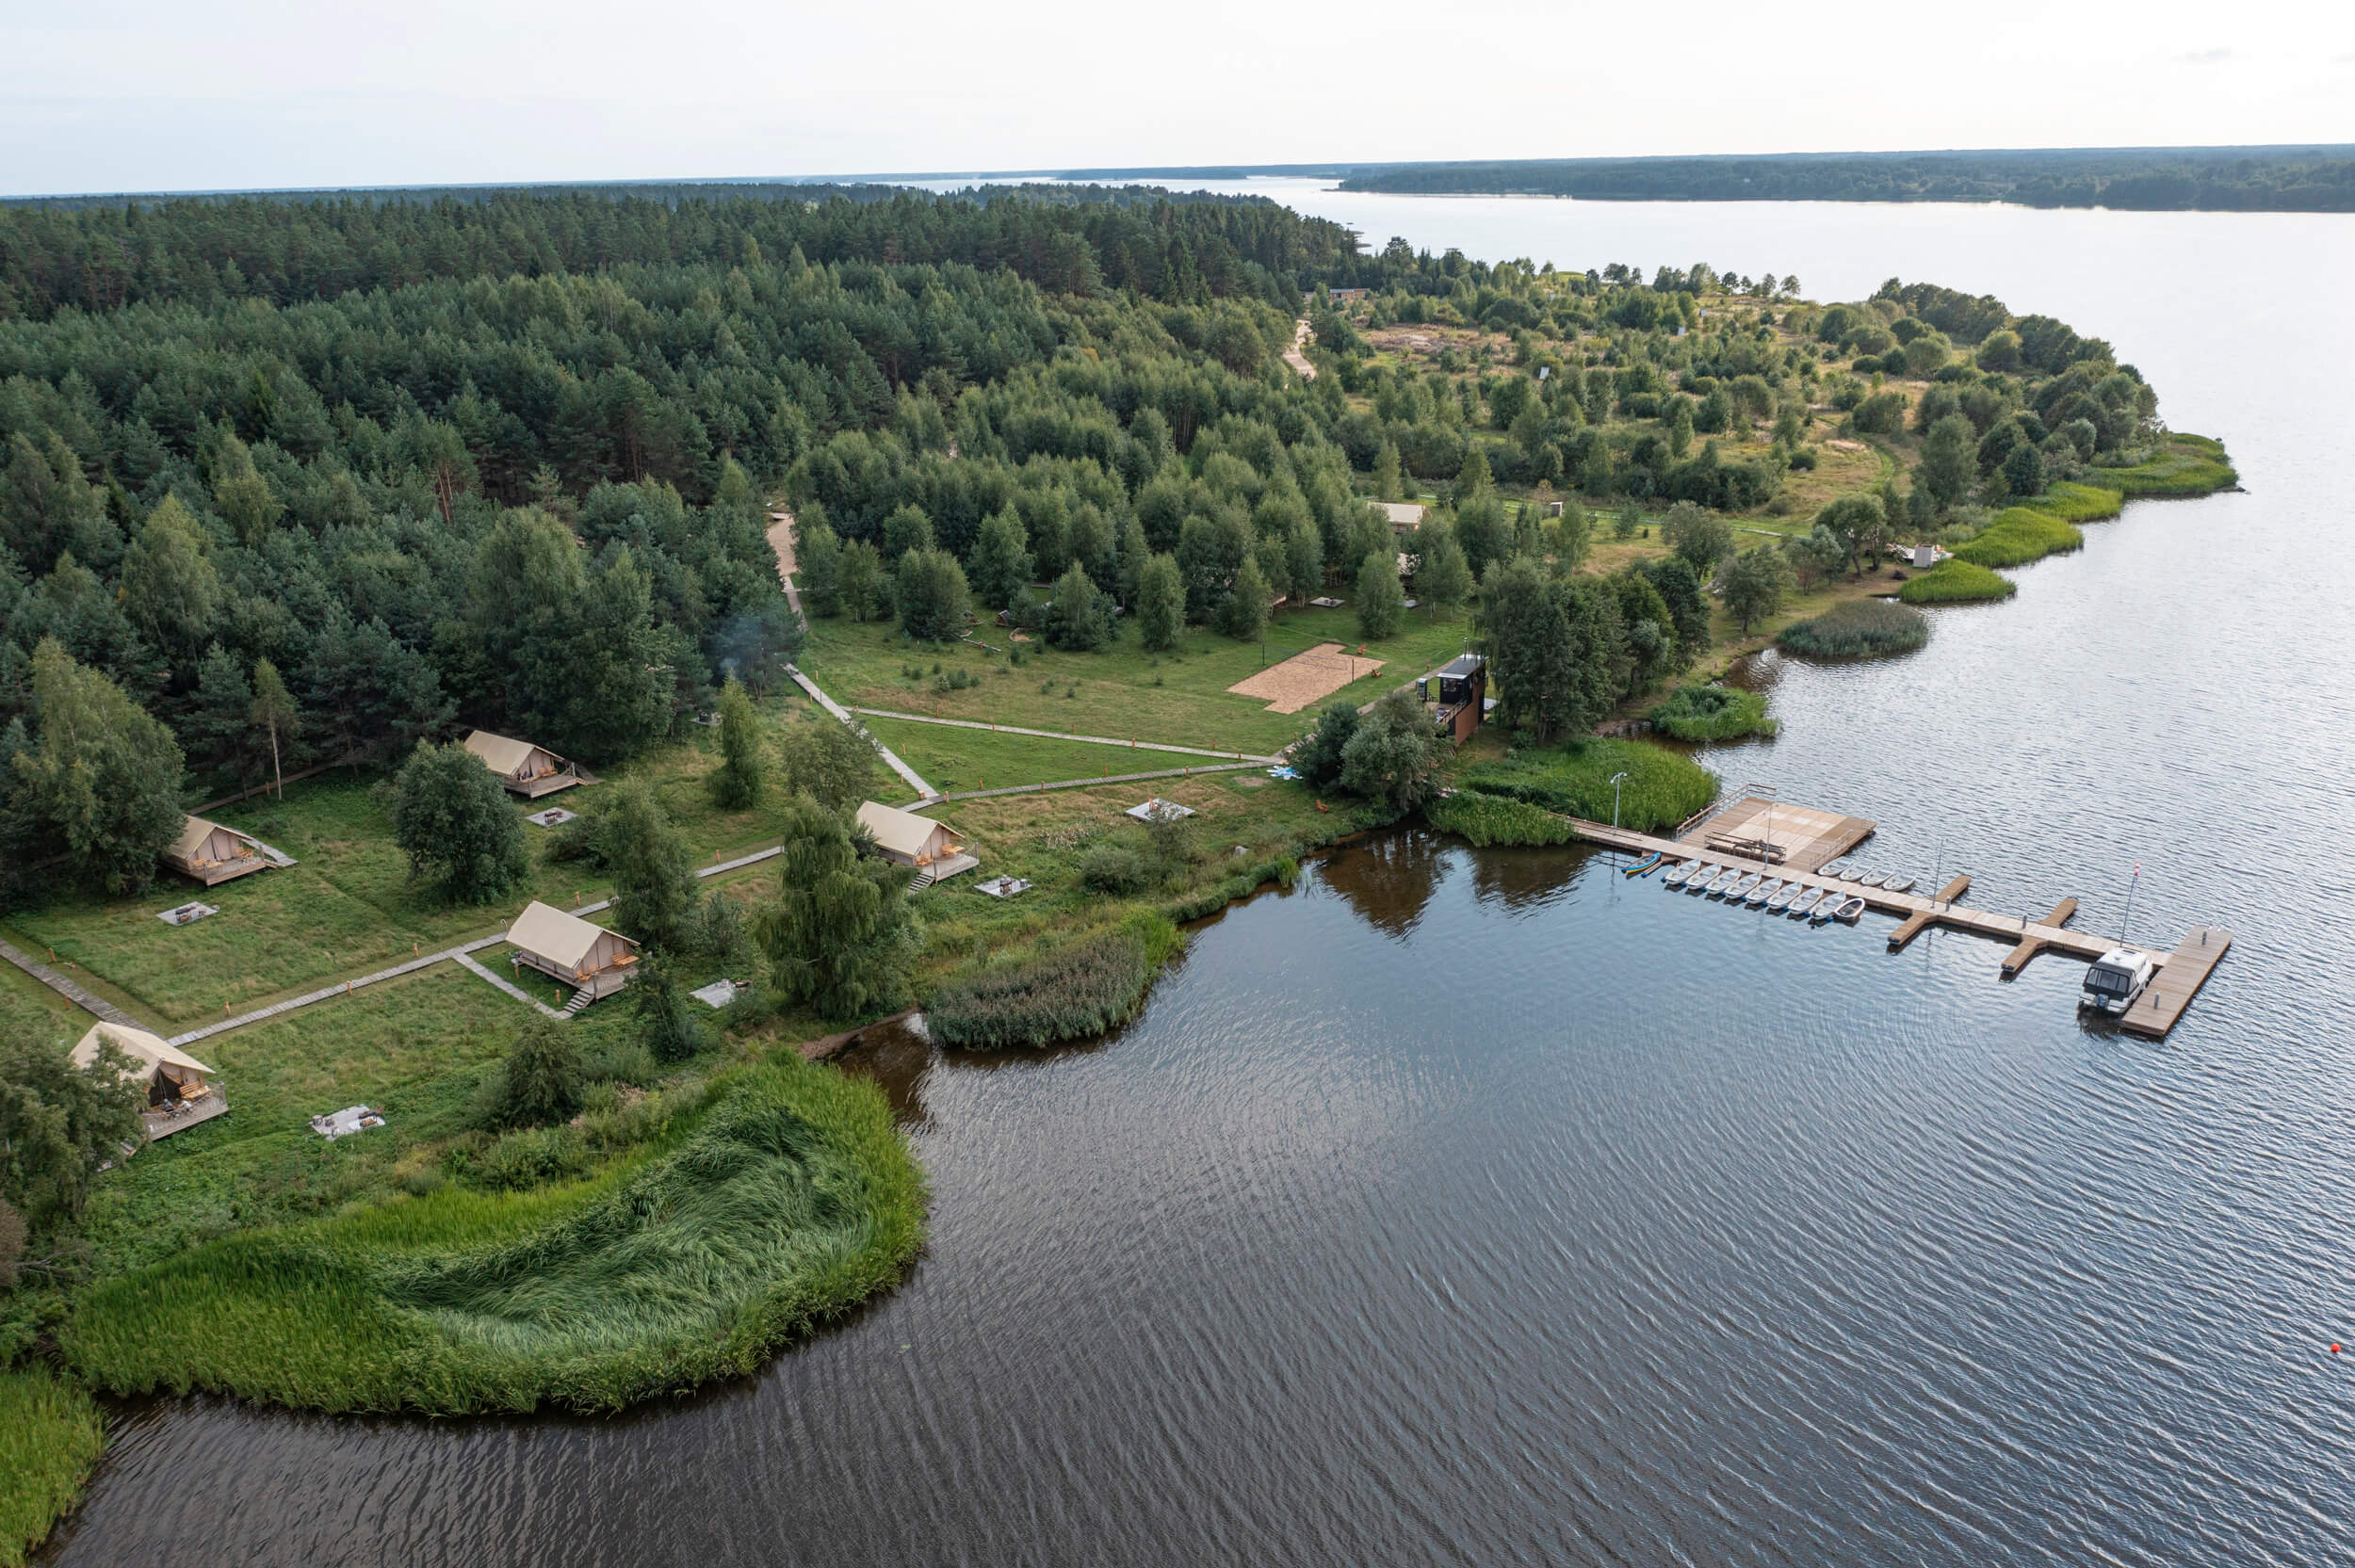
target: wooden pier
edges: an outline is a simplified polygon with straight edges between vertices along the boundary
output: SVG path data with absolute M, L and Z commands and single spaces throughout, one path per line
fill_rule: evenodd
M 2220 927 L 2195 927 L 2168 958 L 2144 991 L 2120 1021 L 2121 1028 L 2154 1039 L 2164 1039 L 2180 1019 L 2233 943 L 2233 932 Z
M 2010 943 L 2001 973 L 2013 978 L 2037 955 L 2048 950 L 2090 962 L 2120 947 L 2149 957 L 2158 968 L 2153 980 L 2121 1020 L 2121 1027 L 2158 1039 L 2172 1028 L 2232 943 L 2232 933 L 2220 928 L 2196 927 L 2171 953 L 2067 928 L 2078 909 L 2075 898 L 2065 898 L 2041 919 L 2007 914 L 1957 903 L 1971 884 L 1968 874 L 1957 876 L 1934 896 L 1870 888 L 1822 874 L 1818 868 L 1846 853 L 1876 829 L 1870 821 L 1753 798 L 1745 800 L 1672 839 L 1571 817 L 1571 826 L 1584 840 L 1640 855 L 1657 852 L 1676 863 L 1694 858 L 1723 866 L 1750 868 L 1811 888 L 1834 890 L 1902 921 L 1889 942 L 1894 951 L 1933 925 Z M 1711 845 L 1740 845 L 1747 854 Z

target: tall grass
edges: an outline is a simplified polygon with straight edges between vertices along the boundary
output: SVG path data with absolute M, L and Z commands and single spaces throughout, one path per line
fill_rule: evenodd
M 1557 845 L 1568 842 L 1576 835 L 1566 817 L 1528 802 L 1464 788 L 1430 802 L 1424 809 L 1425 817 L 1435 828 L 1462 836 L 1477 847 Z
M 1955 549 L 1955 558 L 1988 568 L 2022 565 L 2056 552 L 2082 547 L 2085 536 L 2074 525 L 2032 506 L 2014 506 L 2000 511 L 1991 523 L 1974 538 Z
M 1883 598 L 1844 601 L 1821 615 L 1785 626 L 1778 636 L 1778 645 L 1790 652 L 1819 657 L 1854 657 L 1886 655 L 1916 651 L 1926 642 L 1929 629 L 1927 620 L 1917 611 Z
M 1139 911 L 1118 929 L 1056 944 L 1024 957 L 994 962 L 946 982 L 926 1008 L 926 1021 L 934 1039 L 947 1045 L 995 1048 L 1037 1046 L 1100 1034 L 1135 1015 L 1161 964 L 1182 946 L 1182 936 L 1165 916 Z
M 18 1568 L 60 1517 L 74 1506 L 104 1446 L 104 1420 L 89 1396 L 41 1365 L 0 1369 L 0 1568 Z
M 214 1241 L 99 1285 L 84 1294 L 60 1340 L 70 1363 L 99 1387 L 121 1393 L 203 1390 L 326 1411 L 414 1409 L 441 1414 L 550 1406 L 600 1411 L 756 1367 L 774 1348 L 895 1281 L 921 1240 L 925 1186 L 874 1085 L 784 1054 L 713 1079 L 700 1108 L 676 1119 L 663 1139 L 589 1179 L 516 1195 L 457 1188 Z
M 2072 524 L 2116 517 L 2122 510 L 2123 497 L 2120 491 L 2089 484 L 2062 481 L 2054 483 L 2043 493 L 2022 504 Z
M 2201 436 L 2178 434 L 2169 436 L 2164 446 L 2144 463 L 2129 467 L 2095 469 L 2099 483 L 2130 497 L 2185 497 L 2204 495 L 2232 487 L 2239 481 L 2221 443 Z
M 1980 565 L 1957 558 L 1941 562 L 1927 572 L 1908 579 L 1898 592 L 1901 600 L 1908 605 L 1941 604 L 1989 601 L 2007 598 L 2017 591 L 2017 584 Z
M 1459 788 L 1522 801 L 1558 813 L 1605 822 L 1612 820 L 1614 800 L 1613 774 L 1628 774 L 1619 793 L 1619 823 L 1641 832 L 1673 826 L 1708 805 L 1716 795 L 1716 777 L 1689 758 L 1661 747 L 1638 742 L 1589 737 L 1558 749 L 1517 752 L 1502 759 L 1473 764 L 1457 778 Z
M 1765 695 L 1725 686 L 1697 685 L 1681 687 L 1648 715 L 1651 723 L 1663 732 L 1684 741 L 1726 740 L 1750 736 L 1773 736 L 1779 726 L 1768 714 Z

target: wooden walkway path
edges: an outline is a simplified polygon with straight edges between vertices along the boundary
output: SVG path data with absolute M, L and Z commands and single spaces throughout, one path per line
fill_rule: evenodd
M 462 951 L 452 955 L 459 964 L 511 996 L 535 1008 L 545 1016 L 560 1021 L 566 1020 L 573 1014 L 544 1003 L 507 978 L 499 976 L 474 959 L 471 955 Z
M 786 669 L 791 679 L 826 711 L 869 743 L 891 769 L 918 793 L 918 807 L 937 800 L 942 797 L 918 773 L 860 724 L 853 716 L 826 694 L 796 666 L 788 663 Z
M 2182 1016 L 2233 942 L 2233 932 L 2221 927 L 2193 927 L 2120 1022 L 2122 1028 L 2152 1039 L 2164 1039 Z
M 1868 888 L 1817 873 L 1772 865 L 1768 873 L 1812 887 L 1831 889 L 1863 899 L 1868 908 L 1908 920 L 1925 915 L 1923 925 L 1936 925 L 2018 944 L 2033 940 L 2040 946 L 2090 961 L 2120 946 L 2116 941 L 2017 915 L 2006 914 L 1950 902 L 1942 892 L 1937 897 Z M 1755 862 L 1711 853 L 1688 842 L 1665 838 L 1570 817 L 1573 830 L 1587 840 L 1639 854 L 1659 852 L 1673 860 L 1698 859 L 1723 865 L 1755 866 Z M 2173 955 L 2159 950 L 2136 947 L 2164 966 Z
M 66 998 L 79 1008 L 105 1021 L 145 1031 L 146 1026 L 122 1010 L 95 995 L 9 944 L 0 941 L 0 956 Z
M 2024 938 L 2002 962 L 2000 971 L 2005 978 L 2015 978 L 2044 947 L 2042 941 Z M 2050 927 L 2064 927 L 2073 918 L 2078 907 L 2078 900 L 2072 897 L 2062 899 L 2047 916 L 2043 924 Z
M 957 801 L 1181 777 L 1194 777 L 1252 769 L 1260 766 L 1258 760 L 1157 770 L 951 793 L 938 799 L 943 801 Z

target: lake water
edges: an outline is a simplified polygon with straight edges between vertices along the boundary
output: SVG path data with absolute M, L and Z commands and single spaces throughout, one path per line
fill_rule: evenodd
M 2355 311 L 2336 283 L 2355 251 L 2355 218 L 1917 207 L 1611 204 L 1356 197 L 1284 189 L 1308 211 L 1476 254 L 1797 271 L 1816 298 L 1863 294 L 1891 273 L 1989 292 L 2111 339 L 2157 383 L 2171 422 L 2227 439 L 2250 493 L 2133 507 L 2075 555 L 2027 568 L 2009 605 L 1939 611 L 1928 649 L 1896 663 L 1823 667 L 1765 659 L 1784 736 L 1707 756 L 1728 780 L 1878 820 L 1869 864 L 1974 872 L 1973 902 L 2027 913 L 2075 893 L 2086 929 L 2117 929 L 2137 861 L 2132 935 L 2155 946 L 2211 920 L 2240 941 L 2183 1026 L 2162 1045 L 2076 1022 L 2077 963 L 2049 956 L 2003 984 L 1997 945 L 1936 932 L 1891 958 L 1880 921 L 1819 930 L 1621 881 L 1608 857 L 1572 850 L 1475 852 L 1425 833 L 1387 835 L 1207 926 L 1136 1026 L 1103 1043 L 1015 1059 L 943 1059 L 897 1035 L 851 1059 L 888 1086 L 935 1186 L 932 1246 L 902 1287 L 750 1381 L 614 1421 L 354 1422 L 171 1400 L 127 1412 L 86 1511 L 48 1554 L 56 1563 L 473 1564 L 830 1563 L 2328 1564 L 2355 1560 L 2355 1366 L 2325 1346 L 2355 1335 L 2355 1034 L 2349 953 L 2350 615 L 2344 493 Z

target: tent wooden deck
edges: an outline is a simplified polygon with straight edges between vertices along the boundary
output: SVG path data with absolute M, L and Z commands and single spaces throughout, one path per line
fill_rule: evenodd
M 631 939 L 535 900 L 519 915 L 507 933 L 515 962 L 532 967 L 574 990 L 580 1006 L 624 989 L 634 976 L 639 945 Z
M 464 748 L 482 761 L 509 790 L 529 800 L 591 781 L 574 763 L 532 743 L 475 729 L 463 741 Z
M 87 1070 L 97 1062 L 103 1045 L 111 1044 L 128 1060 L 131 1077 L 147 1091 L 143 1114 L 148 1140 L 168 1136 L 226 1112 L 225 1099 L 210 1080 L 215 1070 L 144 1029 L 103 1020 L 92 1026 L 73 1047 L 70 1059 L 75 1067 Z
M 165 865 L 208 887 L 269 866 L 273 862 L 264 857 L 255 839 L 201 817 L 187 816 L 179 838 L 161 854 Z

